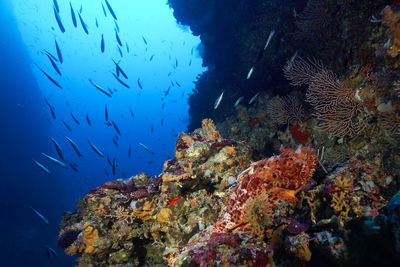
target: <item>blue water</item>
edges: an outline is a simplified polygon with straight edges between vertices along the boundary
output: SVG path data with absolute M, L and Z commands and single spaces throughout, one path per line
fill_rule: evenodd
M 199 41 L 187 30 L 176 24 L 171 11 L 163 0 L 144 1 L 134 0 L 109 0 L 116 14 L 120 38 L 122 42 L 121 57 L 115 35 L 116 25 L 109 11 L 104 16 L 101 3 L 107 8 L 104 1 L 71 0 L 79 25 L 74 27 L 71 17 L 69 1 L 58 1 L 60 17 L 66 32 L 61 32 L 53 14 L 53 0 L 21 1 L 0 1 L 1 103 L 0 107 L 2 120 L 0 150 L 1 154 L 0 167 L 2 183 L 0 190 L 0 206 L 2 213 L 0 224 L 0 253 L 3 266 L 74 266 L 74 258 L 66 256 L 56 243 L 62 213 L 76 208 L 76 199 L 81 198 L 92 188 L 112 179 L 128 177 L 141 172 L 157 176 L 161 171 L 163 161 L 172 157 L 177 134 L 185 130 L 188 122 L 188 110 L 187 99 L 194 86 L 193 82 L 198 74 L 204 71 L 196 51 Z M 40 153 L 45 153 L 55 158 L 59 158 L 50 138 L 54 138 L 61 146 L 67 163 L 77 167 L 78 173 L 70 167 L 64 169 L 49 161 Z M 57 40 L 63 54 L 63 63 L 56 63 L 63 75 L 58 75 L 45 54 L 44 49 L 57 57 L 55 40 Z M 119 77 L 131 87 L 126 89 L 113 76 L 115 66 L 112 60 L 118 62 L 129 78 Z M 111 99 L 90 85 L 89 79 L 105 88 L 112 88 L 113 94 Z M 84 156 L 79 157 L 64 137 L 68 137 L 75 141 Z M 47 259 L 45 245 L 55 248 L 58 259 Z M 121 131 L 121 137 L 105 119 L 105 108 L 106 104 L 110 123 L 112 119 Z M 38 65 L 64 88 L 60 90 L 39 70 Z M 31 205 L 49 220 L 49 225 L 44 224 L 31 209 Z M 89 34 L 84 33 L 77 14 L 82 5 L 81 15 L 87 26 Z M 103 159 L 90 148 L 88 139 L 105 154 Z M 115 176 L 106 159 L 107 155 L 111 160 L 116 159 L 117 167 Z M 50 170 L 49 175 L 35 165 L 33 158 Z M 102 33 L 105 40 L 105 52 L 101 52 L 100 45 Z M 48 100 L 57 119 L 53 118 L 44 97 Z M 155 154 L 151 154 L 140 146 L 139 142 L 149 147 Z M 71 116 L 71 111 L 79 122 L 79 126 Z M 71 131 L 66 128 L 62 121 L 70 125 Z M 112 140 L 118 136 L 118 147 Z M 86 118 L 87 113 L 92 125 L 88 125 Z M 133 155 L 128 156 L 129 145 Z M 143 88 L 138 86 L 138 78 Z M 165 96 L 169 86 L 170 92 Z

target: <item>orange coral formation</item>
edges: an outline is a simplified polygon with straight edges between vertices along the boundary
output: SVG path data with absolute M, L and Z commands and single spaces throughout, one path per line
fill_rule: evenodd
M 217 130 L 212 120 L 210 119 L 204 119 L 202 122 L 202 127 L 200 130 L 196 130 L 195 133 L 197 132 L 204 138 L 209 141 L 214 141 L 218 140 L 222 138 L 220 134 Z
M 353 184 L 351 180 L 347 177 L 343 178 L 340 176 L 336 178 L 335 179 L 333 183 L 336 187 L 342 191 L 348 191 L 352 189 L 353 188 Z
M 336 214 L 341 214 L 339 215 L 347 216 L 350 210 L 350 208 L 348 204 L 347 205 L 345 195 L 342 191 L 340 194 L 338 193 L 333 194 L 331 207 L 333 208 Z
M 226 153 L 232 156 L 235 156 L 236 154 L 236 152 L 234 148 L 230 146 L 226 146 L 228 147 L 225 147 L 225 151 L 228 152 Z
M 146 201 L 143 206 L 143 207 L 135 209 L 132 214 L 144 221 L 148 221 L 151 220 L 152 214 L 154 207 L 153 203 L 149 201 Z
M 227 204 L 227 208 L 226 212 L 221 219 L 212 226 L 208 231 L 212 231 L 223 232 L 228 230 L 241 229 L 245 229 L 246 225 L 244 224 L 246 203 L 248 199 L 262 193 L 269 195 L 268 201 L 273 204 L 272 210 L 278 207 L 279 203 L 287 202 L 296 203 L 297 199 L 295 195 L 311 178 L 315 170 L 317 162 L 316 152 L 309 148 L 304 147 L 300 147 L 296 150 L 290 149 L 286 149 L 281 145 L 281 156 L 275 156 L 257 162 L 253 164 L 238 177 L 239 184 L 231 193 Z
M 157 215 L 157 221 L 161 223 L 168 223 L 171 216 L 172 212 L 169 208 L 162 208 L 158 214 Z
M 88 253 L 89 254 L 94 252 L 94 250 L 95 250 L 93 245 L 95 241 L 99 238 L 98 234 L 98 230 L 92 226 L 91 226 L 87 223 L 84 225 L 83 236 L 82 240 L 85 245 L 85 249 L 84 253 Z

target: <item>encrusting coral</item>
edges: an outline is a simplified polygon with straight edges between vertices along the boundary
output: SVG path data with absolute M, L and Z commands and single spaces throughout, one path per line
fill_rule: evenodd
M 81 254 L 78 260 L 79 266 L 102 264 L 106 265 L 183 266 L 190 264 L 205 266 L 221 264 L 239 266 L 266 266 L 288 260 L 308 262 L 313 260 L 315 251 L 322 251 L 329 259 L 352 262 L 345 250 L 352 241 L 344 227 L 348 222 L 360 220 L 364 215 L 372 219 L 378 216 L 392 194 L 391 188 L 396 185 L 395 180 L 383 170 L 381 157 L 360 149 L 357 157 L 337 169 L 318 182 L 313 177 L 320 160 L 315 150 L 300 146 L 296 149 L 281 147 L 281 154 L 254 162 L 249 158 L 250 151 L 242 142 L 223 139 L 210 120 L 205 120 L 202 128 L 188 134 L 180 134 L 175 151 L 176 158 L 165 162 L 163 172 L 154 179 L 142 173 L 128 179 L 111 181 L 90 191 L 79 204 L 78 210 L 63 216 L 61 236 L 75 233 L 63 246 L 68 255 Z

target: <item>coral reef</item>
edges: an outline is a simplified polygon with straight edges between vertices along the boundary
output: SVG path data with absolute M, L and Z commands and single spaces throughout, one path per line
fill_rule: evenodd
M 386 173 L 382 154 L 369 152 L 367 148 L 360 148 L 356 157 L 329 171 L 325 176 L 317 169 L 322 160 L 316 150 L 300 146 L 296 149 L 280 147 L 281 153 L 255 162 L 251 161 L 249 149 L 243 142 L 223 139 L 211 120 L 204 119 L 201 128 L 191 133 L 181 133 L 176 143 L 175 158 L 165 162 L 162 173 L 154 178 L 142 173 L 125 180 L 110 181 L 90 191 L 79 203 L 76 211 L 64 214 L 59 240 L 68 255 L 79 254 L 78 266 L 112 265 L 141 266 L 217 266 L 263 266 L 293 262 L 308 262 L 314 266 L 324 258 L 333 263 L 357 264 L 366 248 L 352 252 L 354 223 L 363 223 L 370 228 L 379 223 L 382 231 L 389 231 L 388 226 L 379 221 L 388 209 L 397 211 L 400 201 L 390 200 L 399 184 L 394 176 Z M 363 233 L 358 239 L 367 238 Z
M 78 266 L 110 265 L 127 266 L 325 266 L 398 265 L 400 257 L 399 224 L 400 152 L 400 42 L 397 35 L 400 30 L 400 8 L 395 1 L 356 1 L 346 0 L 306 1 L 298 0 L 280 4 L 276 1 L 196 1 L 169 0 L 179 23 L 190 26 L 195 35 L 200 35 L 204 48 L 204 64 L 210 68 L 199 77 L 189 101 L 191 120 L 189 133 L 181 132 L 176 143 L 175 158 L 165 161 L 162 173 L 154 178 L 142 173 L 125 180 L 114 180 L 95 188 L 80 201 L 76 211 L 63 215 L 59 245 L 70 255 L 79 254 Z M 211 107 L 222 86 L 226 92 L 217 112 Z M 268 47 L 264 49 L 266 39 L 273 29 L 275 34 Z M 215 126 L 211 119 L 203 119 L 201 128 L 195 129 L 205 115 L 218 121 Z M 250 68 L 254 73 L 246 80 Z

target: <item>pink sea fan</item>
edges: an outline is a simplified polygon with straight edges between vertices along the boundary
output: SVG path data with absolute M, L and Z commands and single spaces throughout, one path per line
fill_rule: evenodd
M 362 109 L 362 102 L 357 96 L 357 92 L 354 88 L 350 88 L 340 83 L 335 73 L 325 68 L 320 61 L 313 59 L 306 60 L 299 58 L 293 62 L 289 62 L 284 69 L 284 75 L 290 81 L 292 85 L 309 85 L 306 95 L 306 101 L 310 103 L 315 110 L 314 115 L 320 122 L 318 127 L 333 136 L 342 137 L 360 132 L 365 127 L 364 120 L 357 120 L 357 116 Z

